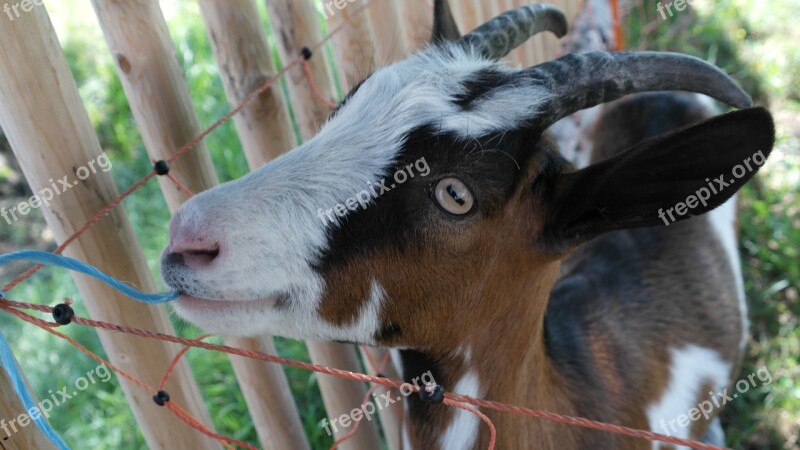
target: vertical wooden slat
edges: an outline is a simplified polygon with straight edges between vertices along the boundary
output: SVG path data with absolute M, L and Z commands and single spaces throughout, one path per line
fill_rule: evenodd
M 140 129 L 145 146 L 153 160 L 167 159 L 179 148 L 202 131 L 194 114 L 188 89 L 184 80 L 164 18 L 156 0 L 139 0 L 135 2 L 126 2 L 111 0 L 92 0 L 93 5 L 114 60 L 134 117 Z M 205 144 L 200 144 L 171 165 L 171 173 L 178 175 L 183 183 L 194 193 L 200 192 L 217 183 L 217 176 Z M 180 190 L 168 179 L 160 176 L 158 179 L 170 209 L 175 211 L 189 196 Z
M 264 82 L 274 77 L 276 73 L 266 35 L 260 21 L 255 0 L 199 0 L 200 8 L 218 64 L 222 81 L 231 107 L 235 106 Z M 251 169 L 255 169 L 297 145 L 286 101 L 280 83 L 276 81 L 271 88 L 262 94 L 233 119 Z
M 266 80 L 275 77 L 275 69 L 265 33 L 261 24 L 255 0 L 199 0 L 200 8 L 217 61 L 229 104 L 234 107 Z M 275 365 L 265 365 L 257 362 L 248 371 L 236 371 L 241 383 L 245 379 L 255 387 L 259 387 L 258 392 L 249 392 L 246 397 L 251 415 L 262 443 L 267 448 L 282 449 L 309 448 L 308 443 L 282 367 Z M 234 118 L 237 130 L 251 169 L 255 169 L 296 145 L 294 134 L 285 99 L 279 83 L 275 83 L 271 88 L 262 94 Z M 263 345 L 262 351 L 272 354 L 277 354 L 272 337 L 264 335 L 259 338 Z M 256 374 L 258 378 L 254 379 L 248 374 Z
M 17 387 L 30 390 L 23 374 L 21 379 L 15 375 L 13 380 L 11 374 L 17 373 L 18 364 L 6 343 L 2 335 L 0 335 L 0 373 L 0 417 L 2 421 L 0 431 L 0 441 L 4 450 L 57 450 L 57 446 L 47 437 L 42 429 L 38 427 L 32 419 L 46 419 L 38 408 L 34 410 L 28 410 L 17 392 Z M 20 418 L 26 423 L 23 427 L 19 422 Z
M 368 12 L 374 30 L 379 30 L 381 38 L 376 40 L 377 56 L 377 63 L 383 65 L 387 65 L 403 58 L 408 55 L 410 48 L 405 29 L 404 22 L 398 19 L 400 16 L 400 9 L 398 3 L 393 0 L 362 0 L 362 4 L 368 4 Z
M 460 4 L 460 8 L 458 8 L 459 14 L 457 17 L 458 23 L 462 34 L 465 34 L 477 28 L 480 24 L 479 20 L 480 18 L 480 0 L 457 0 Z
M 304 47 L 310 47 L 321 41 L 323 37 L 317 19 L 317 14 L 311 0 L 266 0 L 270 20 L 281 60 L 284 64 L 288 64 L 299 56 Z M 315 96 L 302 68 L 297 67 L 287 73 L 286 77 L 290 98 L 303 139 L 308 139 L 314 136 L 332 110 Z M 320 47 L 314 53 L 308 64 L 312 79 L 320 94 L 329 101 L 336 101 L 335 90 L 324 50 Z
M 0 20 L 0 122 L 9 139 L 12 148 L 32 189 L 37 191 L 52 184 L 49 180 L 67 176 L 74 182 L 76 168 L 83 167 L 101 155 L 101 150 L 44 6 L 38 6 L 12 21 Z M 125 211 L 118 207 L 66 249 L 66 255 L 100 267 L 108 274 L 150 293 L 156 288 Z M 43 214 L 57 241 L 63 241 L 119 195 L 110 173 L 99 170 L 89 178 L 54 198 L 50 207 L 42 207 Z M 166 409 L 155 405 L 150 394 L 127 380 L 118 378 L 150 448 L 218 449 L 218 443 L 193 431 Z M 94 319 L 175 334 L 166 309 L 134 302 L 101 283 L 76 274 L 76 282 L 91 315 Z M 152 386 L 158 386 L 161 377 L 180 347 L 174 344 L 117 333 L 101 332 L 99 336 L 111 362 Z M 195 382 L 185 361 L 180 361 L 167 386 L 171 399 L 209 427 L 210 420 Z
M 432 0 L 404 0 L 399 1 L 402 18 L 408 41 L 412 52 L 420 50 L 424 48 L 428 45 L 432 33 L 433 17 L 433 11 L 431 5 Z M 397 1 L 399 0 L 382 0 L 385 1 Z
M 365 55 L 374 55 L 377 51 L 375 42 L 381 40 L 374 34 L 368 15 L 357 11 L 346 9 L 339 13 L 328 17 L 329 28 L 333 29 L 348 22 L 352 26 L 345 26 L 332 40 L 337 65 L 342 72 L 342 78 L 345 84 L 345 90 L 349 91 L 368 74 L 375 70 L 375 60 Z M 388 407 L 379 410 L 382 425 L 389 450 L 401 450 L 401 438 L 400 429 L 403 411 L 401 403 L 397 402 Z M 388 354 L 388 350 L 373 348 L 366 348 L 362 353 L 363 359 L 380 364 Z M 398 374 L 391 360 L 387 358 L 387 363 L 383 370 L 383 375 L 397 379 Z M 385 388 L 379 387 L 376 391 L 378 397 L 386 392 Z M 375 374 L 372 365 L 366 364 L 371 374 Z
M 322 40 L 322 35 L 317 19 L 317 14 L 311 0 L 265 0 L 281 59 L 287 65 L 296 58 L 304 47 L 311 47 Z M 331 110 L 314 95 L 301 67 L 296 67 L 286 75 L 290 96 L 303 138 L 308 139 L 314 136 L 329 114 Z M 322 375 L 318 378 L 321 391 L 329 417 L 333 418 L 349 412 L 363 401 L 367 391 L 363 384 L 346 381 L 335 377 Z M 331 343 L 308 341 L 307 345 L 312 361 L 318 364 L 358 372 L 361 368 L 354 346 Z M 310 73 L 321 95 L 333 100 L 333 85 L 323 49 L 317 49 L 308 63 Z M 361 421 L 358 432 L 339 447 L 345 449 L 373 449 L 381 446 L 378 430 L 373 421 Z M 335 437 L 340 438 L 350 430 L 339 427 Z M 336 14 L 344 13 L 340 9 Z
M 401 434 L 403 423 L 404 408 L 400 401 L 393 404 L 380 410 L 379 411 L 383 430 L 387 445 L 389 450 L 402 450 L 402 443 Z M 374 361 L 378 367 L 374 367 L 368 363 L 365 364 L 370 375 L 377 375 L 376 370 L 389 354 L 389 350 L 385 349 L 369 347 L 365 347 L 362 352 L 363 358 L 367 361 Z M 386 364 L 383 369 L 382 375 L 392 379 L 401 379 L 401 375 L 394 364 L 393 360 L 389 357 Z M 378 387 L 374 393 L 379 397 L 388 392 L 389 392 L 389 398 L 396 398 L 397 391 L 388 390 L 382 387 Z
M 329 29 L 334 29 L 340 25 L 344 26 L 332 39 L 334 52 L 336 59 L 336 66 L 347 91 L 375 70 L 377 50 L 370 17 L 366 12 L 358 9 L 354 4 L 328 16 Z M 383 5 L 378 4 L 371 7 L 378 8 Z
M 165 159 L 201 131 L 192 107 L 189 93 L 176 57 L 164 18 L 156 0 L 142 0 L 134 3 L 109 0 L 94 0 L 93 4 L 101 23 L 106 39 L 117 63 L 118 72 L 150 157 L 156 160 Z M 282 408 L 292 404 L 288 387 L 279 370 L 265 363 L 231 356 L 231 361 L 248 406 L 252 406 L 251 414 L 263 444 L 269 448 L 279 448 L 286 443 L 307 445 L 296 417 L 271 415 L 272 408 Z M 170 172 L 195 193 L 208 189 L 217 184 L 217 177 L 205 145 L 201 143 L 172 165 Z M 160 180 L 163 193 L 173 213 L 188 196 L 168 180 Z M 228 337 L 224 339 L 227 345 L 248 350 L 264 351 L 258 340 Z

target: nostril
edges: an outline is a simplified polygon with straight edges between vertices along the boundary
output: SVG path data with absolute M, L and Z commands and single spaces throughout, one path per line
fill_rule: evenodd
M 196 250 L 189 250 L 184 252 L 183 254 L 187 264 L 192 265 L 206 265 L 212 262 L 220 254 L 219 248 L 212 248 L 214 249 Z
M 212 248 L 214 249 L 198 250 L 188 250 L 184 252 L 184 255 L 189 255 L 204 256 L 208 257 L 212 259 L 216 258 L 219 254 L 219 248 Z
M 196 268 L 206 266 L 213 262 L 220 255 L 220 249 L 218 245 L 208 246 L 208 247 L 197 245 L 188 246 L 186 245 L 177 245 L 174 243 L 170 246 L 168 259 L 183 265 Z
M 201 267 L 209 265 L 213 260 L 217 258 L 220 252 L 218 247 L 214 248 L 206 249 L 192 249 L 181 252 L 185 264 L 190 267 Z

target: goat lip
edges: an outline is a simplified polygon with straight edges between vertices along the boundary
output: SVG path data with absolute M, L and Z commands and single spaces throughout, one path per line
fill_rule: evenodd
M 255 309 L 274 308 L 283 296 L 279 295 L 274 295 L 263 298 L 251 300 L 213 300 L 195 297 L 183 293 L 175 302 L 177 306 L 184 308 L 196 310 L 221 311 L 233 308 L 240 309 Z

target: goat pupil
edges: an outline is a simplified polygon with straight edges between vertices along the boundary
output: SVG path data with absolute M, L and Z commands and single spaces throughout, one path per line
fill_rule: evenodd
M 460 206 L 462 206 L 466 203 L 464 199 L 462 197 L 455 189 L 452 185 L 448 185 L 447 187 L 447 191 Z

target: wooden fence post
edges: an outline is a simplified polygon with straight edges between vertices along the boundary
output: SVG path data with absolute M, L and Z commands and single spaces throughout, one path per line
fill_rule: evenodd
M 403 21 L 398 19 L 400 16 L 400 9 L 398 4 L 393 0 L 362 0 L 362 5 L 368 4 L 368 13 L 374 30 L 379 30 L 383 38 L 376 41 L 377 63 L 383 65 L 387 65 L 406 57 L 409 53 L 410 49 Z
M 432 33 L 433 17 L 432 0 L 402 0 L 400 3 L 400 9 L 411 51 L 414 52 L 425 48 L 429 43 Z M 384 0 L 393 2 L 398 0 Z
M 261 22 L 255 0 L 199 0 L 199 4 L 220 72 L 222 82 L 231 108 L 236 106 L 265 81 L 274 77 L 276 73 L 266 35 Z M 297 145 L 289 111 L 280 83 L 276 82 L 233 119 L 250 167 L 253 170 Z
M 332 39 L 337 65 L 342 73 L 345 91 L 349 91 L 366 76 L 376 69 L 375 59 L 364 55 L 376 55 L 379 39 L 375 35 L 368 15 L 345 8 L 337 13 L 328 17 L 329 28 L 333 29 L 341 25 L 345 27 Z M 401 433 L 400 429 L 403 415 L 403 405 L 398 402 L 387 408 L 379 409 L 383 429 L 389 450 L 401 450 Z M 368 347 L 362 347 L 362 359 L 380 364 L 389 355 L 388 350 Z M 383 375 L 396 379 L 400 378 L 392 360 L 388 359 L 383 371 Z M 365 364 L 369 372 L 374 375 L 377 368 L 369 364 Z M 388 391 L 378 386 L 376 392 L 379 396 Z M 367 7 L 376 7 L 391 4 L 389 1 L 382 4 L 374 4 Z M 398 59 L 407 55 L 397 55 Z M 406 41 L 402 35 L 398 38 Z M 348 22 L 353 26 L 346 26 Z
M 334 10 L 332 14 L 326 14 L 330 30 L 342 25 L 342 28 L 332 39 L 336 64 L 345 93 L 376 69 L 376 57 L 377 53 L 376 40 L 370 18 L 366 11 L 360 10 L 355 4 L 340 10 Z M 375 8 L 381 6 L 380 4 L 369 4 L 366 8 Z
M 101 148 L 90 122 L 44 6 L 37 6 L 12 21 L 0 20 L 0 121 L 30 186 L 36 192 L 51 185 L 51 180 L 68 176 L 71 185 L 76 177 L 76 171 L 101 156 Z M 151 293 L 156 288 L 125 211 L 118 207 L 65 250 L 66 255 L 100 267 L 108 274 Z M 41 209 L 57 241 L 62 242 L 119 195 L 109 172 L 99 171 L 57 196 Z M 118 378 L 150 448 L 218 449 L 217 442 L 201 434 L 188 432 L 189 428 L 169 411 L 154 404 L 150 394 L 125 379 Z M 165 307 L 140 304 L 99 282 L 77 274 L 74 279 L 93 318 L 173 334 L 174 330 Z M 99 336 L 111 362 L 155 387 L 180 347 L 174 344 L 117 333 L 101 332 Z M 172 399 L 200 421 L 210 426 L 210 419 L 187 363 L 180 361 L 167 387 Z
M 311 0 L 265 0 L 281 61 L 285 66 L 300 56 L 304 47 L 310 47 L 321 41 L 323 37 L 318 22 L 318 16 Z M 332 109 L 315 96 L 301 66 L 287 72 L 286 79 L 291 102 L 303 139 L 309 139 L 315 135 L 330 113 Z M 323 47 L 315 50 L 310 60 L 307 61 L 312 80 L 320 95 L 330 102 L 336 102 L 336 95 L 326 55 Z
M 57 450 L 57 446 L 33 420 L 47 421 L 46 417 L 42 416 L 42 410 L 37 407 L 33 410 L 28 408 L 20 395 L 19 389 L 25 390 L 33 395 L 24 376 L 21 372 L 18 364 L 9 346 L 2 334 L 0 332 L 0 421 L 0 441 L 4 450 Z M 20 417 L 24 421 L 31 421 L 22 427 L 20 423 Z
M 109 0 L 92 0 L 107 41 L 117 63 L 118 72 L 150 157 L 155 160 L 166 159 L 201 131 L 191 105 L 191 99 L 174 51 L 165 20 L 156 0 L 144 0 L 136 2 L 121 2 Z M 295 416 L 272 415 L 271 408 L 280 408 L 292 401 L 280 368 L 268 367 L 269 363 L 254 361 L 246 358 L 230 357 L 231 362 L 237 376 L 244 397 L 255 409 L 250 411 L 263 445 L 277 449 L 281 443 L 307 444 Z M 171 165 L 170 172 L 194 193 L 208 189 L 217 184 L 217 177 L 205 145 L 202 143 Z M 189 196 L 167 180 L 160 180 L 163 193 L 173 213 Z M 254 351 L 264 350 L 258 340 L 226 337 L 226 345 Z
M 216 58 L 229 104 L 234 107 L 266 80 L 274 77 L 276 73 L 265 33 L 261 24 L 255 0 L 200 0 L 199 4 Z M 284 96 L 279 83 L 275 83 L 272 87 L 257 98 L 239 114 L 234 117 L 236 127 L 251 169 L 255 169 L 297 145 Z M 255 423 L 267 423 L 262 427 L 257 427 L 262 442 L 270 442 L 269 448 L 283 449 L 308 448 L 309 444 L 301 423 L 282 367 L 274 364 L 263 365 L 262 381 L 256 384 L 271 386 L 270 391 L 260 393 L 259 397 L 247 399 Z M 260 338 L 265 353 L 277 354 L 272 337 L 265 335 Z
M 456 0 L 460 3 L 460 7 L 456 10 L 460 14 L 455 18 L 457 19 L 460 31 L 465 34 L 475 29 L 481 24 L 480 20 L 481 16 L 480 0 Z
M 283 65 L 288 64 L 300 55 L 303 48 L 315 45 L 323 39 L 317 20 L 318 16 L 311 0 L 265 0 Z M 287 73 L 287 82 L 292 103 L 304 140 L 313 137 L 331 112 L 330 108 L 314 95 L 302 67 L 297 67 Z M 363 401 L 366 391 L 365 385 L 323 375 L 317 377 L 329 417 L 335 417 L 349 412 Z M 357 354 L 353 345 L 308 341 L 307 345 L 312 361 L 318 364 L 358 372 L 360 368 Z M 307 63 L 309 72 L 320 95 L 334 101 L 333 85 L 323 49 L 319 47 Z M 375 423 L 362 421 L 356 434 L 339 447 L 345 449 L 367 449 L 380 448 L 380 438 Z M 347 429 L 341 429 L 334 435 L 337 439 L 347 433 Z

